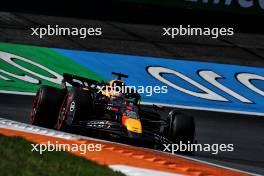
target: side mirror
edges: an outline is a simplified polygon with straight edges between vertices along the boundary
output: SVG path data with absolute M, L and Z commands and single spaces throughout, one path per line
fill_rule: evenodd
M 153 104 L 152 107 L 154 110 L 158 110 L 162 111 L 166 109 L 162 106 L 160 105 L 157 105 Z

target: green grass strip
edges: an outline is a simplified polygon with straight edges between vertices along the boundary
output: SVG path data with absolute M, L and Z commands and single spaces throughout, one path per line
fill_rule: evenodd
M 75 156 L 72 154 L 65 152 L 45 152 L 41 155 L 37 152 L 31 152 L 32 147 L 30 142 L 18 137 L 9 137 L 0 135 L 0 175 L 7 176 L 61 176 L 59 175 L 68 176 L 125 176 L 121 173 L 115 172 L 106 166 L 100 165 L 92 161 L 87 160 L 84 158 Z

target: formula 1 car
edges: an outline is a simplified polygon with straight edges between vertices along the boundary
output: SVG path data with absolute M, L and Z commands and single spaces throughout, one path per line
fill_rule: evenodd
M 107 83 L 103 81 L 102 82 L 65 73 L 63 74 L 62 89 L 49 86 L 41 86 L 36 95 L 33 102 L 33 107 L 30 116 L 30 120 L 31 124 L 49 128 L 66 131 L 70 129 L 77 128 L 85 129 L 88 135 L 92 131 L 109 134 L 116 137 L 123 137 L 130 140 L 139 140 L 145 143 L 158 144 L 177 143 L 180 141 L 184 143 L 193 142 L 195 133 L 195 127 L 194 118 L 186 115 L 176 109 L 172 110 L 165 115 L 161 115 L 165 108 L 155 105 L 149 108 L 145 109 L 140 104 L 141 96 L 133 89 L 127 90 L 122 78 L 128 78 L 128 76 L 120 73 L 113 72 L 118 78 Z M 116 91 L 116 87 L 125 92 Z

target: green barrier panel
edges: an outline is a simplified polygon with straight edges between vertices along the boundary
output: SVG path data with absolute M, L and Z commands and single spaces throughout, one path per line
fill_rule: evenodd
M 59 88 L 62 77 L 61 75 L 65 72 L 82 76 L 92 78 L 99 81 L 106 79 L 101 76 L 77 63 L 66 57 L 49 48 L 32 46 L 12 44 L 0 43 L 0 90 L 11 91 L 36 92 L 40 84 L 51 85 Z M 24 71 L 27 69 L 32 72 Z

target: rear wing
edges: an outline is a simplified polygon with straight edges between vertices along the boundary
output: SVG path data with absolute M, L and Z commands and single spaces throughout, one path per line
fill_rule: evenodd
M 91 79 L 78 76 L 72 74 L 64 73 L 63 74 L 63 78 L 62 83 L 68 83 L 74 87 L 90 87 L 100 85 L 100 83 L 98 81 Z

